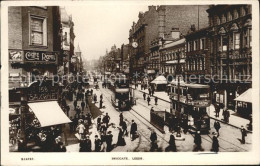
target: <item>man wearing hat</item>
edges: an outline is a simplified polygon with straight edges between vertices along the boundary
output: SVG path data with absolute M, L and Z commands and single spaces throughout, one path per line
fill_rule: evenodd
M 195 146 L 194 151 L 197 151 L 202 150 L 201 145 L 201 138 L 200 131 L 197 131 L 195 134 L 194 140 Z
M 137 125 L 134 121 L 133 119 L 132 122 L 130 131 L 130 135 L 132 139 L 132 141 L 135 140 L 135 136 L 137 129 Z
M 100 139 L 99 140 L 98 135 L 95 135 L 95 152 L 100 152 L 102 143 Z
M 241 143 L 244 144 L 245 144 L 245 137 L 247 136 L 247 132 L 245 128 L 243 127 L 245 126 L 241 126 L 241 132 L 242 136 Z
M 217 136 L 219 136 L 219 130 L 221 127 L 219 122 L 217 121 L 215 121 L 214 124 L 214 128 L 215 128 L 217 132 Z
M 157 135 L 155 131 L 153 129 L 150 136 L 151 146 L 150 152 L 151 151 L 153 151 L 158 148 L 157 141 Z
M 86 152 L 91 152 L 92 151 L 91 146 L 92 144 L 90 138 L 89 140 L 89 135 L 86 135 Z

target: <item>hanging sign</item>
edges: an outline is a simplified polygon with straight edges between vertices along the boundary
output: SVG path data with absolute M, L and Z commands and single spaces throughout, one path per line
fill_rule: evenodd
M 57 62 L 58 53 L 56 52 L 51 52 L 35 51 L 24 51 L 24 58 L 25 62 L 29 62 L 44 63 L 44 64 L 48 63 L 52 63 L 56 64 Z

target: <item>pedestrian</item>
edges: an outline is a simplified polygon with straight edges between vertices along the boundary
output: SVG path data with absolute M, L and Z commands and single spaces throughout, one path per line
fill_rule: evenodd
M 158 99 L 158 97 L 156 95 L 154 101 L 155 99 L 155 105 L 157 105 Z
M 93 95 L 93 89 L 90 90 L 91 96 Z
M 97 121 L 97 130 L 100 131 L 101 123 L 101 116 L 98 116 Z
M 227 109 L 226 106 L 223 110 L 222 116 L 223 115 L 224 122 L 228 122 L 227 121 L 226 117 L 227 119 L 226 113 L 227 115 Z
M 99 108 L 100 109 L 104 107 L 102 106 L 103 102 L 101 98 L 100 97 Z
M 109 152 L 112 150 L 112 146 L 113 136 L 111 131 L 108 131 L 107 135 L 106 136 L 106 141 L 107 147 L 106 151 Z
M 123 120 L 123 116 L 122 111 L 119 116 L 119 126 L 122 126 Z
M 149 95 L 147 98 L 148 105 L 149 107 L 150 100 L 151 100 Z
M 86 135 L 86 152 L 91 152 L 92 150 L 91 145 L 92 147 L 91 139 L 90 141 L 89 135 Z
M 188 130 L 188 118 L 187 114 L 183 114 L 182 119 L 182 124 L 184 133 L 186 134 Z
M 201 138 L 200 131 L 197 131 L 195 134 L 194 140 L 195 146 L 194 150 L 192 151 L 197 151 L 202 150 L 201 143 Z
M 211 151 L 216 152 L 220 151 L 219 150 L 219 142 L 217 138 L 217 136 L 218 135 L 214 134 L 213 138 L 212 141 L 213 139 Z
M 73 125 L 73 132 L 75 132 L 78 124 L 77 114 L 76 114 L 73 119 L 73 123 L 72 121 Z
M 243 127 L 245 126 L 241 126 L 241 133 L 242 137 L 241 142 L 243 144 L 245 144 L 245 137 L 247 136 L 247 132 L 245 128 Z
M 124 135 L 123 132 L 122 128 L 118 127 L 119 131 L 118 135 L 117 146 L 125 146 L 126 144 L 125 140 L 123 136 Z
M 99 140 L 98 135 L 95 135 L 95 152 L 100 152 L 101 151 L 101 147 L 102 143 L 100 139 Z
M 86 120 L 87 119 L 89 125 L 93 124 L 92 123 L 91 117 L 92 119 L 92 117 L 90 113 L 88 112 L 86 116 Z
M 152 97 L 153 96 L 155 91 L 154 88 L 152 88 L 151 93 Z
M 215 103 L 215 107 L 216 115 L 214 116 L 219 117 L 220 107 L 216 104 Z
M 126 134 L 124 135 L 128 136 L 127 127 L 126 121 L 123 120 L 122 124 L 123 134 Z
M 143 95 L 143 99 L 146 100 L 146 93 L 144 91 Z
M 86 128 L 85 127 L 82 122 L 78 125 L 78 127 L 77 128 L 79 136 L 79 139 L 82 139 L 83 138 L 83 134 L 84 134 Z
M 149 96 L 151 95 L 151 87 L 148 88 Z
M 226 122 L 229 123 L 229 120 L 230 114 L 229 110 L 226 110 Z
M 66 105 L 66 108 L 67 116 L 69 116 L 70 106 L 68 105 Z
M 104 134 L 106 133 L 107 129 L 106 125 L 103 123 L 102 123 L 100 127 L 100 132 Z
M 106 124 L 106 126 L 107 128 L 110 120 L 110 117 L 107 112 L 106 114 L 103 118 L 102 122 Z
M 103 96 L 104 95 L 100 94 L 100 99 L 103 100 Z
M 132 141 L 136 139 L 135 138 L 137 130 L 137 125 L 134 121 L 133 119 L 132 122 L 130 132 L 130 136 L 132 139 L 131 138 Z
M 154 112 L 154 110 L 152 106 L 150 112 Z
M 73 117 L 70 117 L 70 120 L 73 122 L 69 123 L 70 129 L 70 133 L 72 133 L 74 129 Z
M 79 118 L 81 111 L 79 106 L 77 106 L 76 111 L 76 115 L 77 113 Z
M 76 110 L 77 104 L 77 100 L 75 100 L 73 104 L 74 106 L 74 110 Z
M 94 103 L 98 102 L 97 101 L 97 95 L 95 93 L 93 97 Z
M 82 111 L 84 111 L 85 105 L 85 103 L 83 99 L 81 103 Z
M 171 151 L 176 152 L 177 151 L 176 148 L 175 138 L 173 134 L 171 134 L 170 137 L 169 141 L 169 145 L 168 148 L 167 146 L 165 150 L 166 152 Z
M 104 151 L 106 148 L 106 133 L 101 132 L 100 135 L 101 143 L 103 146 Z
M 155 131 L 153 129 L 150 136 L 151 146 L 150 152 L 151 150 L 152 152 L 156 150 L 157 149 L 158 149 L 157 139 L 157 135 Z
M 89 91 L 87 88 L 87 91 L 85 93 L 85 99 L 87 99 Z
M 217 121 L 214 122 L 214 127 L 217 133 L 217 136 L 219 136 L 219 130 L 221 127 L 219 122 Z

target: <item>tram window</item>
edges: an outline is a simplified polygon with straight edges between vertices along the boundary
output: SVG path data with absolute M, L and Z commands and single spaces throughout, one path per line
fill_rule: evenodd
M 186 96 L 187 94 L 187 90 L 185 89 L 183 89 L 183 95 Z

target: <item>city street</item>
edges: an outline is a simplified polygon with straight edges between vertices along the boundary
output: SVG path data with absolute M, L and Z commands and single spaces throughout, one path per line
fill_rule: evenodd
M 138 133 L 139 137 L 135 141 L 131 141 L 129 136 L 125 138 L 126 142 L 126 146 L 121 147 L 116 147 L 111 151 L 118 152 L 116 151 L 125 152 L 129 151 L 138 152 L 146 152 L 150 151 L 150 136 L 152 128 L 156 131 L 158 138 L 158 144 L 160 151 L 165 151 L 165 149 L 168 145 L 170 134 L 166 128 L 166 132 L 167 133 L 163 134 L 153 126 L 150 122 L 150 108 L 153 107 L 157 110 L 164 110 L 169 108 L 169 103 L 159 99 L 157 107 L 152 101 L 150 106 L 147 105 L 147 101 L 144 101 L 141 92 L 135 89 L 135 95 L 137 104 L 133 106 L 131 110 L 127 111 L 123 111 L 123 115 L 127 122 L 128 130 L 130 132 L 131 121 L 133 120 L 137 123 L 138 129 Z M 246 140 L 246 144 L 241 144 L 239 140 L 241 138 L 241 134 L 240 130 L 227 124 L 221 123 L 220 136 L 218 137 L 220 146 L 219 151 L 222 152 L 237 152 L 250 151 L 252 143 L 252 134 L 248 133 Z M 111 122 L 110 123 L 114 124 L 108 130 L 112 131 L 113 137 L 113 144 L 116 144 L 117 140 L 118 131 L 116 127 L 120 126 L 119 125 L 119 116 L 120 112 L 112 106 L 111 102 L 111 98 L 112 92 L 110 89 L 102 88 L 101 83 L 99 83 L 100 90 L 94 89 L 94 93 L 99 97 L 103 93 L 105 107 L 101 109 L 102 114 L 108 113 L 111 118 Z M 177 151 L 182 152 L 188 152 L 193 150 L 194 144 L 194 135 L 189 132 L 186 134 L 182 133 L 185 140 L 176 140 Z M 212 118 L 210 124 L 211 128 L 208 134 L 202 134 L 202 146 L 205 151 L 210 151 L 212 144 L 212 134 L 215 130 L 213 126 L 214 121 Z M 67 134 L 69 138 L 67 149 L 67 151 L 71 151 L 71 152 L 79 150 L 79 146 L 74 135 Z M 94 135 L 99 133 L 95 130 L 96 125 L 93 125 L 91 132 L 93 133 L 91 138 L 94 140 L 93 134 Z M 96 103 L 97 108 L 100 103 Z M 70 111 L 72 116 L 74 111 Z

